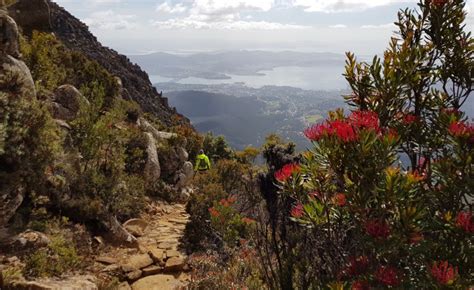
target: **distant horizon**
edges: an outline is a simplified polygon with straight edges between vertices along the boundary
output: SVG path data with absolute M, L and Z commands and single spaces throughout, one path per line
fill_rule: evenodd
M 352 0 L 228 0 L 98 0 L 51 0 L 66 8 L 72 14 L 86 24 L 101 43 L 123 54 L 130 55 L 141 55 L 153 52 L 194 53 L 214 51 L 247 50 L 318 52 L 331 52 L 341 54 L 350 51 L 360 56 L 380 55 L 388 45 L 391 37 L 396 29 L 397 14 L 400 9 L 409 8 L 416 9 L 416 0 L 374 0 L 370 1 Z M 474 29 L 474 0 L 467 0 L 466 9 L 469 13 L 466 22 L 468 31 Z

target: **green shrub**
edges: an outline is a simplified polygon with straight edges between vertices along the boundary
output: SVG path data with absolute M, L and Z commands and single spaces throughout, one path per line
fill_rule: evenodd
M 76 252 L 76 250 L 73 245 L 64 239 L 60 234 L 51 238 L 51 243 L 45 248 L 40 249 L 31 254 L 27 259 L 24 272 L 29 276 L 40 277 L 60 276 L 70 271 L 74 270 L 80 263 L 80 259 Z
M 61 142 L 57 128 L 46 109 L 36 100 L 26 100 L 16 95 L 3 92 L 0 95 L 0 178 L 2 181 L 0 184 L 0 191 L 5 192 L 19 188 L 24 188 L 28 194 L 34 191 L 40 193 L 45 193 L 48 178 L 47 169 L 52 165 L 61 149 Z
M 22 37 L 20 43 L 20 50 L 23 55 L 25 62 L 30 69 L 38 91 L 41 96 L 46 95 L 54 90 L 59 86 L 67 83 L 76 86 L 87 97 L 91 97 L 95 88 L 99 87 L 103 89 L 107 102 L 103 103 L 108 106 L 118 94 L 119 90 L 117 82 L 114 77 L 95 61 L 89 59 L 80 52 L 69 50 L 52 34 L 34 31 L 30 40 Z
M 474 222 L 472 212 L 474 169 L 473 154 L 474 127 L 461 111 L 462 105 L 472 92 L 473 52 L 473 40 L 470 33 L 463 31 L 465 1 L 458 0 L 446 1 L 420 1 L 418 10 L 400 11 L 397 24 L 399 31 L 384 54 L 384 59 L 375 57 L 372 63 L 357 63 L 353 55 L 348 53 L 346 77 L 353 91 L 346 99 L 355 109 L 347 116 L 341 110 L 330 113 L 328 119 L 307 129 L 304 134 L 313 144 L 312 149 L 303 153 L 300 160 L 288 158 L 283 154 L 263 154 L 271 161 L 270 172 L 262 182 L 262 193 L 266 200 L 268 217 L 257 227 L 270 230 L 268 240 L 261 244 L 262 263 L 266 269 L 268 284 L 279 289 L 319 289 L 328 287 L 332 289 L 378 289 L 385 288 L 408 289 L 464 289 L 473 286 L 473 242 Z M 273 224 L 285 224 L 275 228 Z
M 215 137 L 210 131 L 204 137 L 202 148 L 209 157 L 214 163 L 222 159 L 229 159 L 233 158 L 235 153 L 230 147 L 223 136 L 219 136 Z

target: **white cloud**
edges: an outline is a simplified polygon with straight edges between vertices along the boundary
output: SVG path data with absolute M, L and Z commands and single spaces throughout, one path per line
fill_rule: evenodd
M 466 2 L 466 6 L 465 9 L 467 13 L 466 22 L 468 25 L 473 26 L 474 26 L 474 0 L 473 0 Z
M 152 25 L 158 28 L 163 29 L 205 29 L 228 30 L 270 30 L 293 29 L 304 29 L 309 27 L 305 26 L 289 24 L 284 24 L 275 22 L 259 21 L 244 21 L 240 20 L 234 21 L 220 21 L 214 22 L 202 21 L 188 17 L 187 18 L 177 19 L 172 19 L 165 21 L 156 21 L 152 22 Z
M 332 28 L 341 29 L 347 28 L 347 25 L 341 24 L 337 24 L 335 25 L 331 25 L 328 27 Z
M 157 6 L 156 10 L 159 12 L 172 14 L 177 13 L 181 13 L 185 12 L 188 8 L 186 7 L 181 3 L 179 3 L 175 5 L 171 5 L 167 2 L 164 2 Z
M 397 26 L 393 23 L 386 23 L 388 24 L 372 25 L 362 25 L 361 28 L 364 29 L 395 29 L 396 27 Z
M 118 30 L 131 29 L 136 27 L 135 19 L 135 15 L 118 14 L 111 10 L 101 11 L 92 13 L 88 18 L 83 19 L 84 23 L 86 23 L 89 27 L 94 28 L 108 30 Z
M 96 6 L 101 5 L 114 4 L 122 2 L 122 0 L 84 0 L 85 4 L 90 5 Z M 61 4 L 68 3 L 75 3 L 78 1 L 76 0 L 52 0 L 55 2 L 61 5 Z
M 241 13 L 250 12 L 266 12 L 272 9 L 275 5 L 275 0 L 235 0 L 231 1 L 221 0 L 193 0 L 188 7 L 180 6 L 180 12 L 188 12 L 186 16 L 165 20 L 153 21 L 152 24 L 156 27 L 163 29 L 183 29 L 187 28 L 202 29 L 237 30 L 266 30 L 289 29 L 300 29 L 305 28 L 305 26 L 267 21 L 250 21 L 250 17 L 242 17 Z M 158 6 L 160 11 L 171 13 L 178 7 L 172 6 L 165 2 Z
M 292 6 L 302 7 L 307 12 L 323 12 L 328 13 L 347 12 L 362 11 L 368 9 L 392 4 L 403 3 L 416 3 L 416 0 L 289 0 Z

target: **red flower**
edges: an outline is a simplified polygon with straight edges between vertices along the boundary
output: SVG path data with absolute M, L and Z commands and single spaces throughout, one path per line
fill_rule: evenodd
M 454 267 L 451 265 L 446 261 L 442 261 L 438 262 L 434 262 L 430 270 L 431 270 L 431 274 L 436 281 L 440 284 L 445 285 L 450 285 L 455 281 L 457 277 L 458 271 L 457 267 Z
M 334 136 L 343 141 L 344 142 L 350 142 L 354 141 L 358 139 L 357 133 L 354 128 L 350 123 L 345 120 L 336 120 L 332 121 L 328 121 L 324 123 L 315 125 L 305 130 L 304 134 L 309 140 L 314 141 L 318 141 L 325 136 Z
M 354 111 L 349 117 L 349 119 L 353 125 L 357 128 L 362 129 L 366 128 L 367 129 L 371 129 L 377 132 L 381 131 L 380 130 L 379 123 L 379 118 L 377 113 L 370 111 Z
M 448 129 L 449 133 L 453 136 L 458 137 L 474 137 L 474 125 L 472 124 L 460 121 L 456 121 L 456 122 L 451 123 Z
M 398 271 L 394 268 L 389 266 L 383 266 L 379 267 L 375 274 L 375 278 L 381 283 L 387 286 L 396 286 L 400 284 L 400 279 Z
M 216 217 L 218 217 L 220 214 L 218 210 L 217 210 L 213 207 L 209 208 L 208 210 L 211 215 L 211 216 Z
M 311 127 L 306 129 L 304 132 L 305 135 L 309 140 L 314 141 L 318 141 L 324 136 L 328 133 L 328 129 L 327 124 L 323 123 L 325 124 L 316 124 Z
M 226 199 L 225 198 L 220 201 L 220 204 L 225 207 L 228 207 L 235 203 L 236 199 L 237 200 L 236 196 L 232 195 L 230 196 Z
M 462 229 L 468 233 L 474 233 L 474 224 L 472 220 L 472 214 L 471 212 L 467 212 L 463 211 L 465 212 L 459 212 L 456 219 L 456 225 L 457 227 Z
M 366 233 L 376 239 L 387 239 L 389 236 L 391 232 L 390 226 L 384 221 L 378 220 L 370 220 L 366 222 L 365 227 Z
M 290 213 L 292 217 L 296 218 L 300 218 L 302 217 L 304 213 L 304 209 L 302 204 L 300 203 L 297 204 L 292 207 L 292 208 Z
M 330 128 L 328 129 L 331 134 L 336 136 L 345 143 L 355 141 L 358 139 L 358 135 L 351 124 L 345 121 L 337 120 L 334 121 L 330 123 Z
M 370 289 L 369 285 L 367 281 L 354 281 L 351 286 L 351 290 L 368 290 Z
M 346 205 L 346 195 L 342 193 L 341 193 L 334 195 L 334 203 L 338 206 L 342 207 Z
M 286 164 L 283 168 L 276 172 L 274 176 L 276 180 L 280 181 L 281 182 L 285 182 L 295 173 L 297 173 L 301 171 L 301 167 L 297 164 L 296 163 L 292 163 L 290 164 Z
M 417 121 L 418 121 L 418 117 L 410 113 L 403 115 L 402 123 L 406 125 L 408 125 L 412 124 Z
M 360 275 L 365 273 L 368 269 L 369 265 L 369 261 L 367 256 L 360 256 L 358 257 L 353 257 L 349 259 L 349 263 L 347 267 L 344 271 L 344 274 L 351 276 L 351 277 Z

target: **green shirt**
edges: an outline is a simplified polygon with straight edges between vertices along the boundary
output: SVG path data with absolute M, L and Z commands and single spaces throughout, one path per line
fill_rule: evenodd
M 209 170 L 211 167 L 211 165 L 208 157 L 204 154 L 199 154 L 196 159 L 195 170 L 196 171 L 200 170 L 198 171 Z

